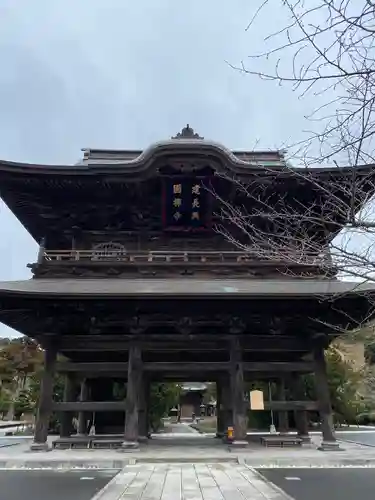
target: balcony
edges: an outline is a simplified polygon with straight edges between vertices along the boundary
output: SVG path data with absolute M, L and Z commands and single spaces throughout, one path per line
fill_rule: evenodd
M 93 250 L 53 250 L 43 251 L 39 258 L 38 263 L 56 262 L 73 262 L 77 263 L 82 262 L 110 263 L 139 264 L 179 264 L 231 265 L 261 264 L 282 265 L 292 264 L 297 265 L 319 266 L 328 265 L 328 258 L 326 254 L 297 256 L 297 254 L 285 254 L 285 259 L 277 261 L 271 258 L 267 259 L 260 259 L 257 255 L 250 252 L 234 251 L 175 251 L 171 250 L 157 251 L 126 251 L 122 249 L 100 250 Z
M 260 277 L 274 276 L 278 274 L 288 275 L 292 277 L 305 276 L 303 277 L 330 276 L 335 274 L 328 264 L 327 256 L 322 254 L 309 256 L 305 255 L 299 260 L 296 254 L 286 255 L 284 260 L 275 260 L 271 258 L 260 258 L 255 253 L 238 251 L 218 251 L 202 250 L 196 251 L 160 250 L 156 251 L 138 250 L 127 250 L 123 248 L 108 246 L 101 248 L 74 250 L 48 250 L 41 248 L 38 257 L 37 263 L 29 265 L 35 277 L 65 277 L 72 275 L 87 277 L 129 276 L 160 277 L 174 275 L 215 276 Z

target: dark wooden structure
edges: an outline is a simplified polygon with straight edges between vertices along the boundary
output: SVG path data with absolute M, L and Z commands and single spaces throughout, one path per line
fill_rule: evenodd
M 335 448 L 335 441 L 323 351 L 338 332 L 327 325 L 346 328 L 369 314 L 371 287 L 363 294 L 357 284 L 338 281 L 324 270 L 325 254 L 311 255 L 311 263 L 291 266 L 286 262 L 260 261 L 249 251 L 241 253 L 215 231 L 220 203 L 214 192 L 234 204 L 245 204 L 250 213 L 252 207 L 220 173 L 225 173 L 260 184 L 260 193 L 269 200 L 282 196 L 295 208 L 300 199 L 318 209 L 323 203 L 313 186 L 286 168 L 283 154 L 279 152 L 235 152 L 198 136 L 189 126 L 172 139 L 152 145 L 144 151 L 84 150 L 84 159 L 74 166 L 53 166 L 0 162 L 0 192 L 4 201 L 40 245 L 37 261 L 29 265 L 34 277 L 26 281 L 0 283 L 0 321 L 39 341 L 45 349 L 45 364 L 33 448 L 45 449 L 50 415 L 54 410 L 62 413 L 61 437 L 73 435 L 72 416 L 78 415 L 78 435 L 87 435 L 89 420 L 95 415 L 96 432 L 100 434 L 122 434 L 124 448 L 136 447 L 139 440 L 148 436 L 148 387 L 151 382 L 165 380 L 217 382 L 218 435 L 233 424 L 235 443 L 246 440 L 246 404 L 244 400 L 244 382 L 253 379 L 272 379 L 294 389 L 294 401 L 285 400 L 285 389 L 271 405 L 276 412 L 296 411 L 298 428 L 301 437 L 307 434 L 307 411 L 318 409 L 321 417 L 324 448 Z M 305 401 L 299 382 L 301 374 L 311 372 L 317 377 L 318 401 Z M 308 228 L 324 249 L 340 223 L 339 212 L 333 228 L 317 223 Z M 52 383 L 56 370 L 66 375 L 64 402 L 53 402 Z M 316 169 L 316 175 L 350 177 L 349 169 Z M 369 166 L 357 170 L 368 176 L 373 175 Z M 57 361 L 58 352 L 65 356 L 66 361 Z
M 189 383 L 185 383 L 181 384 L 181 391 L 179 403 L 180 411 L 180 418 L 187 418 L 191 419 L 193 414 L 198 418 L 201 414 L 201 406 L 203 402 L 204 393 L 206 392 L 207 388 L 206 384 L 194 382 Z

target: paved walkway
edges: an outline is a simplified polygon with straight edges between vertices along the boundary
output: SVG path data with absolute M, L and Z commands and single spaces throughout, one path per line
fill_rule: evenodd
M 187 423 L 182 422 L 180 423 L 174 423 L 166 422 L 164 426 L 164 431 L 166 432 L 159 435 L 171 435 L 173 434 L 174 436 L 179 435 L 177 436 L 187 435 L 191 436 L 192 434 L 198 436 L 203 436 L 197 430 L 193 428 Z
M 115 477 L 103 491 L 96 496 L 94 500 L 208 500 L 287 500 L 287 496 L 273 487 L 254 471 L 243 465 L 225 464 L 143 464 L 125 467 L 121 473 Z

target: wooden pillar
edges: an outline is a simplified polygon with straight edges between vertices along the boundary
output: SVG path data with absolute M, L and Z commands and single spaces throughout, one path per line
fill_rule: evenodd
M 339 449 L 339 445 L 335 438 L 333 422 L 333 417 L 328 383 L 326 365 L 324 353 L 324 339 L 316 339 L 314 350 L 315 372 L 315 384 L 318 401 L 321 424 L 322 436 L 322 442 L 319 449 L 323 451 L 335 451 Z
M 232 394 L 233 424 L 234 436 L 234 440 L 233 444 L 239 446 L 247 446 L 247 418 L 244 399 L 244 382 L 242 358 L 242 353 L 240 344 L 237 336 L 233 336 L 231 343 L 230 354 L 230 377 L 231 381 L 230 385 Z
M 146 416 L 147 434 L 147 438 L 151 439 L 151 427 L 150 412 L 150 408 L 151 388 L 151 381 L 148 377 L 147 381 L 146 388 L 145 396 L 146 394 Z
M 223 400 L 223 385 L 222 380 L 216 381 L 216 392 L 217 396 L 216 401 L 216 416 L 217 422 L 216 437 L 220 438 L 224 437 L 225 431 L 225 420 Z
M 52 411 L 54 378 L 57 352 L 54 346 L 50 345 L 44 350 L 44 368 L 41 381 L 38 409 L 35 427 L 34 438 L 30 448 L 34 451 L 48 450 L 48 445 L 47 441 L 50 419 Z
M 308 412 L 305 410 L 295 410 L 294 413 L 296 428 L 298 436 L 302 439 L 303 443 L 310 443 L 311 441 L 309 434 L 308 417 Z M 296 401 L 304 401 L 306 398 L 305 393 L 304 386 L 301 374 L 295 372 L 290 379 L 292 384 L 293 396 Z
M 73 424 L 72 422 L 74 413 L 63 411 L 60 416 L 61 425 L 60 430 L 60 437 L 70 437 L 74 432 Z M 65 375 L 65 382 L 63 400 L 65 402 L 70 402 L 75 401 L 75 379 L 73 373 L 69 373 Z
M 149 427 L 148 422 L 149 418 L 148 413 L 148 400 L 149 384 L 147 379 L 143 375 L 139 395 L 139 441 L 145 441 L 148 439 L 149 431 Z
M 222 388 L 221 392 L 222 396 L 222 406 L 223 410 L 222 411 L 224 432 L 224 436 L 225 440 L 227 435 L 227 430 L 229 426 L 233 426 L 233 419 L 232 396 L 230 380 L 229 372 L 222 378 L 221 382 Z
M 288 411 L 283 410 L 278 412 L 278 424 L 279 429 L 278 429 L 281 434 L 286 433 L 288 433 L 289 429 L 289 420 Z M 285 379 L 286 378 L 282 377 L 278 380 L 277 386 L 278 400 L 281 401 L 286 401 Z
M 87 435 L 87 427 L 88 416 L 87 412 L 81 411 L 80 411 L 78 415 L 78 426 L 77 433 L 80 435 Z M 88 400 L 88 386 L 87 379 L 85 378 L 81 381 L 80 388 L 80 394 L 79 399 L 82 403 L 83 402 Z
M 129 348 L 128 371 L 127 391 L 126 400 L 126 411 L 125 424 L 124 441 L 122 444 L 122 449 L 134 449 L 138 448 L 139 426 L 139 394 L 141 389 L 142 369 L 141 349 L 138 343 L 132 343 Z

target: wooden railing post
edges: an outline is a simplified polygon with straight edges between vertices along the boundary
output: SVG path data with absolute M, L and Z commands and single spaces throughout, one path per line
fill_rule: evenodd
M 40 242 L 37 259 L 37 263 L 39 264 L 43 263 L 43 262 L 45 258 L 45 246 L 46 240 L 47 239 L 43 238 L 42 239 Z

